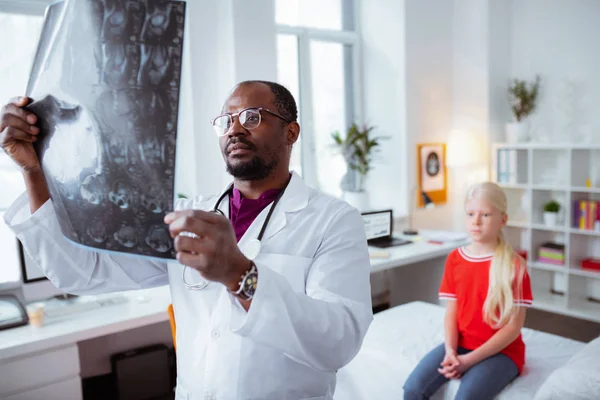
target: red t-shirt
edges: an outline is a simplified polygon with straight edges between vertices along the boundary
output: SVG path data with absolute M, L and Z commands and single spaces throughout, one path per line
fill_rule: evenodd
M 457 300 L 457 320 L 459 336 L 458 345 L 469 350 L 474 350 L 491 338 L 499 330 L 493 328 L 484 322 L 483 315 L 483 306 L 487 295 L 489 284 L 489 271 L 492 255 L 475 257 L 467 254 L 463 248 L 459 248 L 450 253 L 446 261 L 444 274 L 439 292 L 440 299 Z M 511 358 L 515 363 L 520 373 L 525 362 L 525 345 L 520 334 L 516 339 L 500 352 Z M 528 307 L 532 305 L 532 296 L 530 279 L 524 264 L 525 271 L 522 283 L 521 294 L 516 293 L 516 281 L 513 287 L 514 305 Z M 518 263 L 517 268 L 521 268 L 521 263 Z

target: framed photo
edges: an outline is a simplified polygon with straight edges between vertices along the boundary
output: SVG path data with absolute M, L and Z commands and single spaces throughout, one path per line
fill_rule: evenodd
M 418 191 L 417 196 L 417 207 L 425 207 L 424 194 L 436 205 L 445 204 L 447 200 L 447 175 L 445 161 L 446 163 L 446 146 L 442 143 L 430 143 L 426 144 L 417 144 L 417 157 L 418 161 L 417 172 Z

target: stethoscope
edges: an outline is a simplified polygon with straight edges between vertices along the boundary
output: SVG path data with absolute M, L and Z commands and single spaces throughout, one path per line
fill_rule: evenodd
M 272 215 L 275 208 L 287 188 L 289 181 L 273 202 L 259 233 L 257 237 L 249 241 L 244 247 L 243 253 L 248 259 L 253 260 L 257 257 L 260 252 L 262 239 Z M 224 213 L 219 208 L 220 205 L 227 196 L 231 196 L 233 192 L 233 183 L 231 183 L 227 189 L 223 192 L 216 202 L 211 212 L 219 214 L 226 217 Z M 184 265 L 182 276 L 182 280 L 186 288 L 190 290 L 201 290 L 205 288 L 209 285 L 210 281 L 204 279 L 204 282 L 196 284 L 191 284 L 186 281 L 186 271 L 188 266 Z M 190 234 L 192 237 L 197 238 L 195 234 Z

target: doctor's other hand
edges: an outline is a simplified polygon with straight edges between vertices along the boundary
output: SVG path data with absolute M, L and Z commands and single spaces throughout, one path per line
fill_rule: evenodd
M 217 213 L 198 210 L 183 210 L 172 212 L 165 216 L 164 222 L 169 225 L 170 234 L 174 239 L 175 249 L 177 253 L 177 260 L 182 264 L 195 269 L 207 280 L 222 283 L 231 291 L 237 290 L 241 277 L 251 266 L 251 261 L 243 255 L 238 246 L 235 234 L 229 219 Z M 182 234 L 186 232 L 192 233 L 198 237 L 192 237 Z
M 5 152 L 13 159 L 22 170 L 26 172 L 40 168 L 40 164 L 33 147 L 33 142 L 35 142 L 40 131 L 35 125 L 38 117 L 22 108 L 31 101 L 26 97 L 13 98 L 7 105 L 3 106 L 0 112 L 0 145 Z

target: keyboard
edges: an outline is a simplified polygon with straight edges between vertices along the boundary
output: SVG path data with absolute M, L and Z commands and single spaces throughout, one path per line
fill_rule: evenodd
M 77 297 L 65 300 L 59 299 L 52 299 L 45 302 L 45 306 L 44 313 L 46 318 L 50 319 L 63 317 L 82 313 L 96 309 L 123 304 L 129 301 L 127 297 L 119 293 L 117 294 L 112 294 L 88 296 Z
M 386 238 L 381 238 L 369 240 L 368 243 L 369 246 L 380 248 L 387 248 L 391 247 L 400 246 L 412 243 L 412 241 L 400 238 L 392 237 L 384 237 Z

